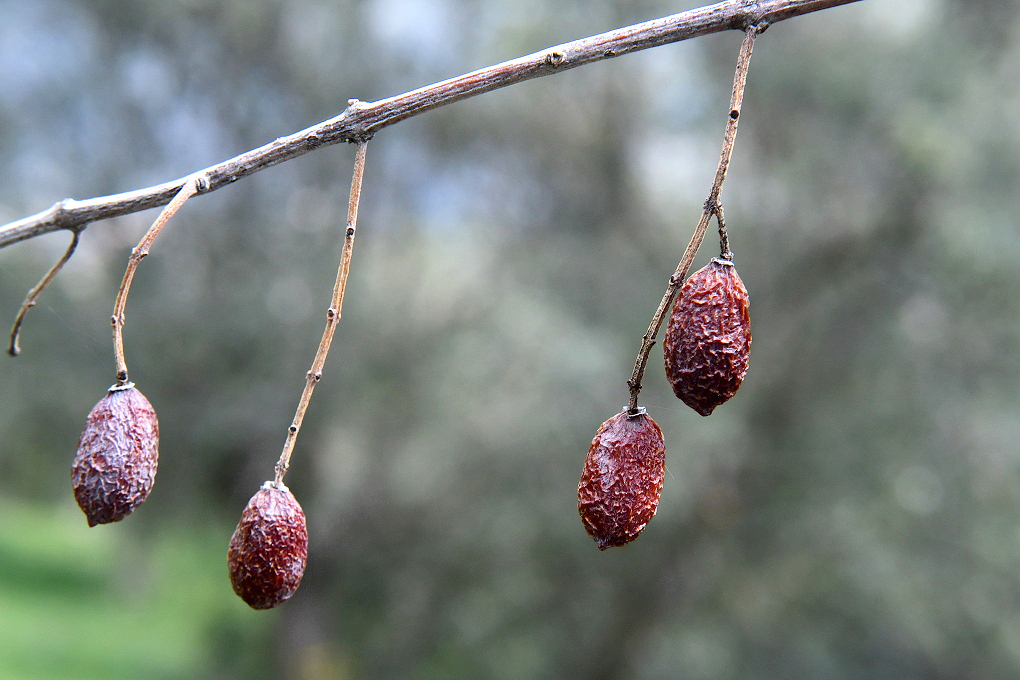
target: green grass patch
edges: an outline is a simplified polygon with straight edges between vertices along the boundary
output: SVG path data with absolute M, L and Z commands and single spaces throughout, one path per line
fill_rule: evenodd
M 274 613 L 254 613 L 234 595 L 226 573 L 226 545 L 233 527 L 169 527 L 143 537 L 125 523 L 89 528 L 74 503 L 58 507 L 34 506 L 0 496 L 0 626 L 0 676 L 8 680 L 82 680 L 268 677 Z

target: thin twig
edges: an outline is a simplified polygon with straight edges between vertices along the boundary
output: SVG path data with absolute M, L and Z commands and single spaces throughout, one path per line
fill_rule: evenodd
M 733 256 L 729 248 L 729 241 L 725 221 L 723 208 L 721 203 L 717 203 L 714 213 L 717 220 L 720 240 L 720 258 L 724 260 L 732 260 Z
M 348 108 L 338 116 L 198 172 L 209 180 L 200 193 L 213 191 L 254 173 L 323 146 L 366 139 L 381 129 L 409 117 L 482 93 L 629 53 L 726 30 L 773 24 L 788 18 L 859 1 L 855 0 L 726 0 L 715 4 L 566 43 L 372 103 L 350 100 Z M 65 198 L 47 210 L 0 227 L 0 248 L 49 232 L 164 205 L 181 189 L 187 176 L 148 188 L 80 201 Z
M 115 302 L 114 311 L 111 318 L 116 365 L 116 386 L 126 385 L 128 381 L 128 371 L 125 359 L 123 339 L 123 328 L 125 321 L 124 312 L 132 280 L 139 263 L 148 254 L 152 244 L 164 226 L 188 199 L 198 192 L 200 186 L 204 184 L 204 180 L 200 174 L 191 176 L 159 215 L 138 244 L 131 252 L 123 279 L 120 285 Z
M 677 291 L 685 280 L 692 262 L 703 240 L 709 223 L 714 214 L 720 219 L 721 235 L 725 233 L 722 229 L 722 210 L 719 197 L 726 177 L 736 135 L 746 80 L 755 37 L 763 28 L 753 25 L 746 29 L 735 72 L 729 111 L 719 163 L 709 195 L 705 202 L 703 211 L 692 237 L 674 273 L 670 278 L 667 289 L 642 340 L 631 378 L 627 382 L 630 391 L 629 414 L 634 415 L 638 413 L 638 396 L 642 387 L 641 383 L 650 352 L 662 323 Z M 724 248 L 728 250 L 728 240 Z
M 63 255 L 42 278 L 36 286 L 29 291 L 16 317 L 11 331 L 8 352 L 9 356 L 17 356 L 20 352 L 19 339 L 21 325 L 29 309 L 34 306 L 42 292 L 53 280 L 75 251 L 80 239 L 80 235 L 84 227 L 73 229 L 71 242 Z
M 302 393 L 280 457 L 275 467 L 274 485 L 278 487 L 283 484 L 283 479 L 289 467 L 291 457 L 301 425 L 315 386 L 321 378 L 324 365 L 336 327 L 341 317 L 343 300 L 348 276 L 356 231 L 357 219 L 367 147 L 367 140 L 362 140 L 358 144 L 349 199 L 345 237 L 331 303 L 327 311 L 325 329 L 311 367 L 306 376 L 306 382 Z

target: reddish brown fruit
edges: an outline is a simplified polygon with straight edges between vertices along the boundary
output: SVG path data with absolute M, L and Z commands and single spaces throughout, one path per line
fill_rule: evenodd
M 717 407 L 735 394 L 747 372 L 751 337 L 748 294 L 731 261 L 714 258 L 710 263 L 690 277 L 679 293 L 673 307 L 663 342 L 666 375 L 677 397 L 703 416 L 708 416 Z
M 306 566 L 308 537 L 305 516 L 300 505 L 286 486 L 266 482 L 250 500 L 230 541 L 228 552 L 228 564 L 231 583 L 235 591 L 248 605 L 257 610 L 273 608 L 290 598 L 299 586 Z
M 660 427 L 640 408 L 639 414 L 631 416 L 625 411 L 604 422 L 597 431 L 587 455 L 578 488 L 578 510 L 587 531 L 596 541 L 601 550 L 626 544 L 636 539 L 656 511 L 664 479 L 665 465 L 665 443 Z
M 147 497 L 152 487 L 157 468 L 159 432 L 157 416 L 151 404 L 132 384 L 114 386 L 95 406 L 88 415 L 72 467 L 72 477 L 75 498 L 87 517 L 89 526 L 119 521 L 136 509 Z

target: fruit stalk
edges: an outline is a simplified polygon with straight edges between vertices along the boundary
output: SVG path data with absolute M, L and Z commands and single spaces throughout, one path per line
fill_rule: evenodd
M 42 292 L 53 280 L 74 253 L 80 240 L 80 234 L 84 230 L 84 226 L 72 228 L 72 239 L 64 254 L 43 277 L 37 285 L 29 291 L 19 310 L 12 327 L 7 353 L 13 357 L 20 353 L 19 339 L 20 329 L 25 316 L 30 308 L 34 306 Z
M 642 380 L 650 352 L 655 343 L 655 339 L 677 292 L 686 279 L 692 262 L 703 240 L 713 215 L 720 221 L 721 239 L 724 233 L 722 218 L 722 209 L 719 198 L 727 173 L 736 135 L 753 45 L 759 30 L 757 26 L 751 25 L 746 30 L 739 54 L 735 72 L 730 104 L 719 163 L 709 195 L 705 202 L 701 217 L 675 271 L 671 277 L 662 299 L 642 340 L 631 378 L 627 382 L 630 391 L 629 414 L 634 415 L 638 413 L 638 396 L 642 387 Z
M 325 329 L 311 367 L 306 376 L 306 382 L 294 417 L 289 429 L 282 453 L 275 468 L 274 486 L 282 486 L 283 479 L 289 467 L 291 457 L 298 434 L 315 386 L 322 376 L 323 367 L 340 317 L 355 236 L 367 145 L 367 140 L 363 140 L 358 143 L 349 201 L 344 243 L 331 303 L 328 309 Z
M 168 221 L 183 205 L 188 199 L 206 187 L 206 180 L 200 175 L 193 175 L 185 183 L 171 201 L 162 211 L 138 244 L 131 252 L 126 270 L 115 301 L 114 311 L 111 318 L 116 366 L 116 387 L 128 384 L 128 371 L 124 355 L 123 328 L 125 321 L 124 313 L 130 286 L 139 263 L 148 254 L 152 244 Z

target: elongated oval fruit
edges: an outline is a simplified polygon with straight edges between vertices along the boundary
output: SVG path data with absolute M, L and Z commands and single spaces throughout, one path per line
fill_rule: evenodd
M 257 610 L 273 608 L 290 598 L 299 586 L 306 566 L 308 537 L 304 512 L 287 486 L 267 482 L 249 501 L 231 538 L 228 551 L 228 563 L 230 578 L 234 590 L 248 605 Z
M 642 407 L 636 415 L 629 415 L 626 410 L 603 423 L 595 435 L 586 458 L 578 488 L 578 510 L 587 532 L 597 543 L 601 550 L 624 545 L 636 539 L 656 511 L 664 480 L 665 464 L 665 442 L 660 428 Z
M 711 262 L 691 276 L 678 294 L 669 319 L 663 343 L 666 376 L 678 398 L 705 417 L 735 394 L 747 372 L 751 339 L 748 294 L 731 261 L 713 257 Z
M 86 515 L 89 526 L 119 521 L 132 512 L 147 498 L 153 485 L 158 463 L 159 426 L 156 414 L 150 403 L 131 383 L 112 387 L 90 412 L 72 465 L 72 477 L 75 499 Z

